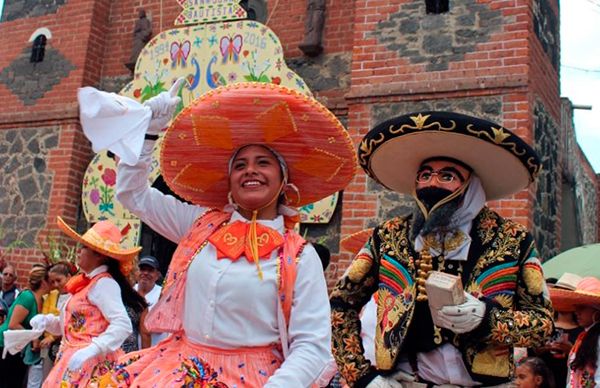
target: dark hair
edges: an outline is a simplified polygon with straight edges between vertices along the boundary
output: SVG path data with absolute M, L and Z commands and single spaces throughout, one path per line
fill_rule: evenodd
M 598 339 L 600 335 L 600 325 L 596 322 L 587 332 L 584 336 L 582 341 L 576 353 L 575 358 L 571 364 L 571 368 L 576 370 L 585 368 L 587 365 L 595 369 L 597 368 L 597 353 Z
M 121 271 L 119 267 L 119 262 L 114 259 L 107 257 L 107 261 L 108 271 L 107 271 L 118 284 L 120 287 L 121 295 L 124 305 L 129 307 L 140 313 L 148 307 L 146 300 L 138 292 L 134 290 L 125 276 Z
M 553 375 L 550 370 L 542 359 L 537 357 L 528 357 L 523 360 L 520 364 L 521 366 L 526 365 L 531 371 L 534 376 L 538 376 L 542 377 L 542 382 L 539 388 L 555 388 L 556 386 Z
M 330 252 L 328 248 L 324 245 L 319 243 L 312 243 L 312 244 L 316 251 L 320 259 L 322 264 L 323 270 L 326 270 L 330 262 Z

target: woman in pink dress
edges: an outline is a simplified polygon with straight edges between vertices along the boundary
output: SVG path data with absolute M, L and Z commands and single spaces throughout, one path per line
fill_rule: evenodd
M 170 264 L 160 300 L 147 316 L 146 327 L 153 332 L 169 332 L 173 334 L 155 346 L 123 357 L 116 376 L 120 384 L 135 387 L 201 386 L 206 387 L 310 387 L 327 363 L 330 346 L 330 313 L 326 285 L 320 260 L 314 248 L 293 230 L 298 214 L 291 207 L 313 203 L 344 188 L 355 172 L 354 148 L 348 134 L 333 114 L 315 100 L 296 91 L 274 85 L 247 83 L 219 89 L 205 94 L 184 109 L 164 135 L 161 153 L 161 172 L 169 187 L 187 202 L 163 194 L 148 185 L 150 157 L 158 131 L 149 131 L 139 162 L 132 166 L 121 162 L 118 169 L 117 194 L 119 201 L 153 229 L 179 245 Z M 179 101 L 168 97 L 149 102 L 157 119 Z M 150 128 L 161 129 L 151 123 Z
M 58 217 L 58 226 L 69 236 L 83 245 L 78 257 L 78 264 L 82 273 L 71 278 L 65 287 L 71 296 L 66 304 L 65 311 L 58 317 L 52 314 L 38 315 L 32 319 L 31 324 L 34 329 L 44 330 L 56 335 L 62 335 L 61 345 L 54 366 L 44 382 L 43 387 L 71 387 L 106 386 L 104 382 L 110 381 L 112 368 L 123 353 L 119 347 L 132 330 L 131 324 L 124 306 L 124 300 L 145 305 L 145 301 L 130 286 L 126 277 L 132 269 L 133 261 L 141 248 L 125 249 L 120 247 L 121 234 L 118 228 L 109 221 L 101 221 L 97 223 L 83 235 L 79 235 Z

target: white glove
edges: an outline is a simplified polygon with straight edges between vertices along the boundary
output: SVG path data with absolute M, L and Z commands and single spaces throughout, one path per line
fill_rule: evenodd
M 101 354 L 101 350 L 96 344 L 92 343 L 84 348 L 78 350 L 73 354 L 68 363 L 67 369 L 71 371 L 76 371 L 80 369 L 86 361 L 100 354 Z
M 152 115 L 147 132 L 147 134 L 158 135 L 167 125 L 172 118 L 173 114 L 181 100 L 178 96 L 179 91 L 184 82 L 186 82 L 184 78 L 178 78 L 168 91 L 160 93 L 160 94 L 145 101 L 144 105 L 152 109 Z
M 439 326 L 450 330 L 458 334 L 470 332 L 479 326 L 485 315 L 486 307 L 485 303 L 476 298 L 470 294 L 465 292 L 466 301 L 462 304 L 454 306 L 445 306 L 437 312 L 437 317 L 436 322 Z
M 33 330 L 39 331 L 40 330 L 45 331 L 52 321 L 54 321 L 57 317 L 52 314 L 37 314 L 30 320 L 30 324 Z
M 390 377 L 377 376 L 365 387 L 368 388 L 401 388 L 403 387 L 401 383 Z

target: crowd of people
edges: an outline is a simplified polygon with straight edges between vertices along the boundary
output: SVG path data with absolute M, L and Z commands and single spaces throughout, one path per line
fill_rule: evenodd
M 487 201 L 507 197 L 528 187 L 535 180 L 541 164 L 535 151 L 521 138 L 496 123 L 458 113 L 429 111 L 401 115 L 379 124 L 366 134 L 355 153 L 353 141 L 335 116 L 314 99 L 281 86 L 250 83 L 229 86 L 205 94 L 182 111 L 163 134 L 179 102 L 180 79 L 168 90 L 146 102 L 147 118 L 135 123 L 143 139 L 140 155 L 127 154 L 118 164 L 117 199 L 151 228 L 179 245 L 163 278 L 158 260 L 151 256 L 138 257 L 141 247 L 122 248 L 120 230 L 109 221 L 98 222 L 81 235 L 59 218 L 57 226 L 80 246 L 76 266 L 64 262 L 34 266 L 21 290 L 13 266 L 6 265 L 2 272 L 0 344 L 0 387 L 145 387 L 286 387 L 341 386 L 374 388 L 485 387 L 592 387 L 599 383 L 600 279 L 568 275 L 556 281 L 545 280 L 533 237 L 525 227 L 486 207 Z M 295 209 L 342 190 L 351 180 L 359 163 L 369 177 L 393 191 L 412 196 L 416 206 L 412 214 L 391 218 L 366 231 L 352 250 L 356 257 L 329 293 L 323 273 L 330 259 L 327 251 L 306 241 L 296 230 L 299 217 Z M 178 199 L 150 186 L 148 178 L 152 151 L 161 134 L 161 174 Z M 111 105 L 117 96 L 97 92 L 79 104 Z M 36 337 L 15 353 L 12 335 L 24 332 Z M 85 126 L 103 128 L 105 116 L 82 119 Z M 117 117 L 125 125 L 138 107 L 132 105 Z M 453 283 L 431 284 L 432 273 L 442 274 Z
M 32 341 L 20 352 L 13 354 L 7 352 L 0 362 L 0 387 L 25 387 L 32 388 L 41 387 L 55 365 L 60 349 L 63 332 L 61 327 L 51 329 L 52 324 L 57 324 L 60 316 L 65 316 L 67 301 L 77 294 L 73 283 L 69 281 L 78 277 L 75 273 L 78 269 L 72 263 L 59 261 L 48 265 L 35 264 L 30 271 L 26 283 L 22 290 L 17 285 L 14 267 L 7 263 L 5 267 L 8 289 L 18 296 L 9 304 L 2 302 L 2 317 L 0 329 L 0 355 L 4 349 L 4 331 L 30 329 L 36 326 L 36 319 L 43 318 L 48 328 L 40 337 Z M 148 333 L 143 323 L 145 309 L 151 309 L 156 302 L 160 293 L 160 275 L 158 260 L 151 256 L 144 256 L 138 262 L 138 267 L 127 279 L 136 291 L 137 298 L 118 294 L 115 300 L 122 301 L 127 315 L 122 317 L 122 321 L 131 320 L 132 331 L 119 346 L 124 353 L 134 351 L 151 346 L 151 338 L 157 341 L 165 335 L 161 333 Z M 107 302 L 106 289 L 98 289 L 96 299 L 98 307 Z M 88 253 L 83 253 L 78 265 L 82 272 L 87 274 L 85 258 Z M 60 386 L 61 377 L 56 381 L 45 386 Z M 50 314 L 57 318 L 57 322 L 50 322 Z M 93 295 L 90 300 L 94 303 Z

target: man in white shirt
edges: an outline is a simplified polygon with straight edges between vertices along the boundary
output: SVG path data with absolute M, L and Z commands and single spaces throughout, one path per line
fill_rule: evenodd
M 151 310 L 158 300 L 162 289 L 163 288 L 156 283 L 161 275 L 159 268 L 160 268 L 159 260 L 152 256 L 145 256 L 139 260 L 138 266 L 139 270 L 139 276 L 138 283 L 133 287 L 140 295 L 144 296 L 148 305 L 148 309 Z M 153 346 L 166 337 L 165 333 L 151 333 L 151 345 Z

